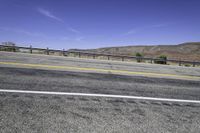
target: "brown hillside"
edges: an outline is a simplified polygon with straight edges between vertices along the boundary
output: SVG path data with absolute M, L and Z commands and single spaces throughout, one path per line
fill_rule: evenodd
M 200 61 L 200 42 L 187 42 L 189 43 L 185 43 L 177 45 L 164 45 L 146 46 L 132 46 L 116 47 L 112 47 L 93 49 L 82 50 L 80 51 L 91 52 L 95 52 L 109 54 L 129 55 L 134 55 L 138 52 L 142 53 L 145 57 L 157 57 L 160 55 L 166 55 L 168 58 L 173 59 L 189 60 L 194 61 Z

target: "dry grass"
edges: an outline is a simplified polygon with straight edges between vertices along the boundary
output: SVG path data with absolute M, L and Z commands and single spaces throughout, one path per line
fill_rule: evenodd
M 173 59 L 177 59 L 195 61 L 200 61 L 200 42 L 192 43 L 185 43 L 177 45 L 168 45 L 142 46 L 133 46 L 115 47 L 111 47 L 95 49 L 81 50 L 85 52 L 101 53 L 106 54 L 125 55 L 134 55 L 138 52 L 143 54 L 146 57 L 153 57 L 155 58 L 161 55 L 166 55 L 168 58 Z

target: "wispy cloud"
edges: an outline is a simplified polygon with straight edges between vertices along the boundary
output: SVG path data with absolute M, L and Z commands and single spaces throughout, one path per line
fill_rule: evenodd
M 132 29 L 130 30 L 123 35 L 128 35 L 137 33 L 137 30 L 136 29 Z
M 165 27 L 171 25 L 171 23 L 159 23 L 161 24 L 157 24 L 149 26 L 151 28 L 158 28 Z
M 68 30 L 74 33 L 80 33 L 80 31 L 71 27 L 68 27 Z
M 23 34 L 29 36 L 35 37 L 39 37 L 46 38 L 47 36 L 41 33 L 31 32 L 21 29 L 12 28 L 6 27 L 0 27 L 0 30 L 11 32 Z
M 82 41 L 85 37 L 78 37 L 74 40 L 78 41 Z
M 66 36 L 62 36 L 64 37 L 60 37 L 59 39 L 65 41 L 70 40 L 70 38 Z
M 135 34 L 141 31 L 150 29 L 155 28 L 159 28 L 166 27 L 172 24 L 173 23 L 159 23 L 161 24 L 157 24 L 146 26 L 133 29 L 131 29 L 125 33 L 123 34 L 126 35 L 130 35 Z
M 74 42 L 74 41 L 79 42 L 83 41 L 85 38 L 84 36 L 80 36 L 74 37 L 62 36 L 64 37 L 60 37 L 59 40 L 65 41 L 69 41 Z
M 63 19 L 60 18 L 56 16 L 51 12 L 45 9 L 41 8 L 37 8 L 37 12 L 38 12 L 44 16 L 49 18 L 52 19 L 53 19 L 60 22 L 64 23 Z M 82 33 L 80 31 L 72 27 L 67 24 L 65 24 L 69 26 L 66 26 L 67 30 L 77 34 Z
M 60 18 L 54 15 L 49 11 L 42 8 L 37 8 L 37 11 L 41 14 L 47 17 L 55 20 L 61 22 L 62 22 L 64 21 Z

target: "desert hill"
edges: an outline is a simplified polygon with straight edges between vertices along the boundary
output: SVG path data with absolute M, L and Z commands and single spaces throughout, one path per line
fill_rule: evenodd
M 108 54 L 128 55 L 134 56 L 137 52 L 141 53 L 145 56 L 143 57 L 157 57 L 160 55 L 166 55 L 168 58 L 173 59 L 189 60 L 194 61 L 200 61 L 200 42 L 186 42 L 188 43 L 184 43 L 176 45 L 160 45 L 142 46 L 131 46 L 113 47 L 109 47 L 94 49 L 87 49 L 83 50 L 78 49 L 74 49 L 72 50 L 77 50 L 87 52 L 101 53 Z

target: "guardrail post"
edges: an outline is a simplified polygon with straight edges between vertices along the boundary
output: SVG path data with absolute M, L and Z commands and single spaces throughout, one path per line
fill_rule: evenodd
M 65 56 L 65 49 L 62 50 L 62 55 Z
M 30 45 L 30 52 L 32 55 L 32 45 Z
M 195 62 L 193 62 L 193 67 L 195 67 Z
M 153 61 L 153 60 L 151 59 L 150 61 L 152 65 Z
M 12 46 L 13 52 L 16 52 L 16 47 L 14 46 Z
M 182 64 L 181 60 L 179 60 L 179 66 L 183 65 Z
M 79 51 L 78 55 L 80 59 L 81 56 L 81 53 Z
M 108 54 L 108 60 L 110 60 L 110 56 Z
M 46 51 L 47 55 L 49 55 L 49 50 L 48 46 Z

